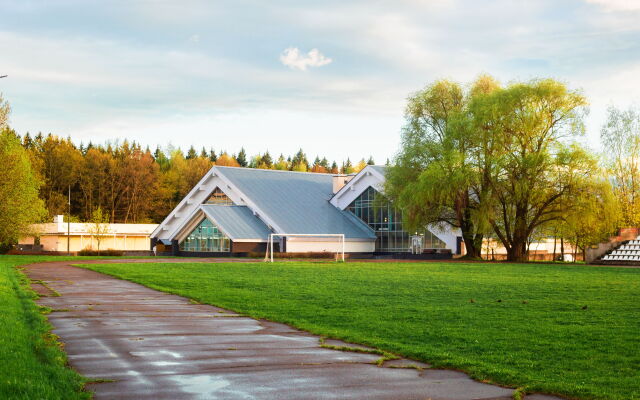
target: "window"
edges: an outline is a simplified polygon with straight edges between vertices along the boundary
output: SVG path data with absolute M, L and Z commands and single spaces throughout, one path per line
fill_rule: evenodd
M 220 188 L 216 187 L 210 196 L 205 200 L 204 204 L 229 205 L 228 206 L 236 205 L 233 202 Z
M 230 239 L 220 232 L 216 226 L 211 223 L 208 219 L 204 219 L 180 244 L 180 251 L 207 252 L 230 252 Z
M 369 187 L 346 208 L 346 209 L 366 223 L 374 230 L 377 237 L 376 244 L 376 251 L 385 252 L 407 252 L 410 248 L 410 234 L 402 229 L 402 212 L 394 208 L 390 202 L 386 200 L 373 187 Z M 420 233 L 424 235 L 424 249 L 436 249 L 445 248 L 447 245 L 425 228 L 425 231 Z

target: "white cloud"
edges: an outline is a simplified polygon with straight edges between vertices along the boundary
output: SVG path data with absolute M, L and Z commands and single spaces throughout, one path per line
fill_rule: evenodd
M 306 55 L 302 55 L 297 47 L 291 47 L 284 50 L 280 57 L 282 64 L 291 68 L 292 69 L 296 69 L 304 71 L 309 67 L 318 67 L 326 65 L 332 62 L 332 59 L 325 56 L 319 50 L 315 48 L 309 51 Z
M 190 36 L 188 40 L 190 41 L 188 42 L 196 43 L 200 41 L 200 35 L 198 34 L 194 34 Z

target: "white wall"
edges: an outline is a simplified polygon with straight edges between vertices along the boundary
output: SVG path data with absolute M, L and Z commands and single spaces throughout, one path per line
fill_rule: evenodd
M 292 253 L 315 252 L 331 252 L 333 253 L 342 251 L 342 246 L 339 238 L 332 238 L 328 240 L 320 238 L 314 240 L 302 239 L 291 237 L 286 237 L 286 252 Z M 355 253 L 357 252 L 368 253 L 375 251 L 375 241 L 345 241 L 345 253 Z

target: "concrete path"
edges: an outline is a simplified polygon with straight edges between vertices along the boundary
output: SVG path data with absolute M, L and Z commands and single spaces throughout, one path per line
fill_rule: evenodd
M 34 282 L 32 287 L 42 295 L 37 303 L 55 310 L 48 316 L 67 353 L 71 366 L 84 375 L 101 382 L 89 384 L 86 389 L 95 392 L 95 399 L 408 399 L 511 399 L 513 390 L 476 382 L 461 372 L 429 369 L 428 365 L 408 360 L 387 361 L 381 368 L 375 365 L 380 355 L 332 350 L 321 347 L 318 337 L 282 324 L 248 318 L 220 308 L 192 303 L 186 298 L 167 294 L 91 271 L 70 266 L 68 261 L 29 265 L 25 271 Z M 77 261 L 72 263 L 139 262 L 179 262 L 175 259 L 121 260 Z M 553 397 L 535 395 L 527 399 L 549 399 Z M 327 341 L 340 346 L 341 342 Z

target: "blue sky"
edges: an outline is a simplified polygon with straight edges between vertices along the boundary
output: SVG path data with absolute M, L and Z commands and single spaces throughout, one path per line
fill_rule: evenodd
M 0 74 L 9 74 L 9 78 L 0 80 L 0 90 L 12 106 L 11 125 L 20 132 L 50 132 L 80 141 L 135 140 L 146 145 L 202 146 L 237 152 L 243 145 L 251 155 L 268 149 L 273 155 L 294 153 L 300 146 L 313 158 L 317 154 L 338 160 L 373 156 L 379 163 L 394 155 L 398 145 L 407 95 L 442 77 L 467 84 L 481 73 L 490 73 L 503 82 L 551 76 L 585 92 L 591 103 L 585 143 L 599 150 L 599 131 L 608 105 L 627 107 L 640 101 L 640 0 L 504 1 L 273 1 L 0 1 Z

